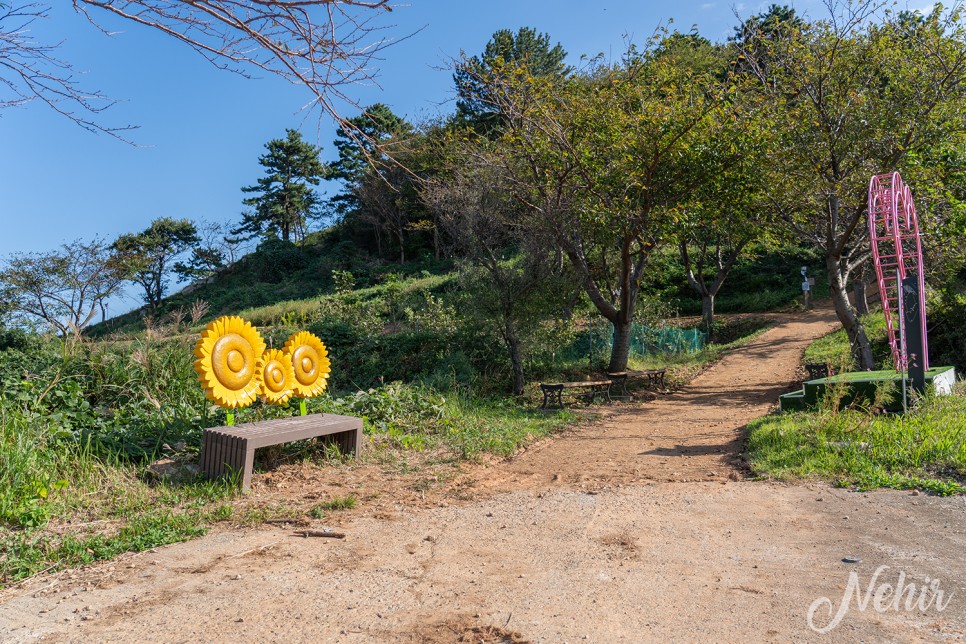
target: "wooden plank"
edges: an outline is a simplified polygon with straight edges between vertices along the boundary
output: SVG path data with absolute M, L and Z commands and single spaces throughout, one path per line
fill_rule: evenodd
M 361 420 L 357 423 L 346 421 L 338 424 L 330 424 L 318 427 L 285 428 L 269 434 L 264 434 L 248 437 L 249 443 L 256 448 L 264 447 L 285 442 L 289 442 L 349 431 L 361 431 Z
M 228 449 L 226 461 L 227 466 L 226 470 L 241 477 L 243 474 L 241 470 L 242 468 L 243 458 L 241 454 L 243 439 L 233 435 L 228 435 Z
M 211 470 L 209 465 L 210 461 L 212 448 L 210 446 L 212 433 L 206 428 L 203 432 L 203 437 L 201 453 L 201 459 L 200 457 L 202 471 L 206 476 L 211 477 Z
M 301 430 L 309 427 L 316 429 L 329 425 L 338 426 L 345 422 L 350 422 L 361 426 L 361 419 L 333 414 L 314 414 L 309 416 L 278 419 L 218 428 L 225 433 L 250 436 L 276 434 L 283 430 Z
M 224 437 L 221 433 L 216 431 L 212 436 L 213 441 L 212 460 L 212 467 L 211 471 L 213 475 L 217 477 L 223 474 L 222 460 L 223 452 L 223 445 Z
M 564 388 L 575 388 L 584 387 L 603 386 L 607 386 L 611 384 L 610 379 L 605 381 L 595 381 L 577 382 L 561 383 Z

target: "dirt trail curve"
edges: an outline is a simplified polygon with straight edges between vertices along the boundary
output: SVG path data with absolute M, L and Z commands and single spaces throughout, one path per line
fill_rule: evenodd
M 740 480 L 738 452 L 741 428 L 750 419 L 768 410 L 791 379 L 806 342 L 832 326 L 828 312 L 786 318 L 751 345 L 725 358 L 684 390 L 643 406 L 613 406 L 594 424 L 540 444 L 508 462 L 476 468 L 443 488 L 430 507 L 413 508 L 411 493 L 393 494 L 372 468 L 340 468 L 338 485 L 361 484 L 387 491 L 338 523 L 347 539 L 299 538 L 279 527 L 226 532 L 33 582 L 0 600 L 0 641 L 151 641 L 488 642 L 963 641 L 966 637 L 966 504 L 963 497 L 943 499 L 890 491 L 865 494 L 815 484 L 788 486 Z M 879 565 L 887 565 L 876 583 L 896 584 L 899 572 L 921 587 L 924 576 L 939 580 L 944 611 L 933 602 L 918 608 L 858 608 L 853 597 L 839 624 L 823 636 L 808 627 L 809 605 L 825 596 L 837 611 L 853 571 L 865 593 Z M 815 626 L 828 625 L 830 616 L 825 608 L 815 614 Z M 861 563 L 842 563 L 848 555 L 859 555 Z
M 497 478 L 496 485 L 505 485 L 507 476 L 526 487 L 546 483 L 587 488 L 647 481 L 686 482 L 729 479 L 740 469 L 741 427 L 772 409 L 781 393 L 785 393 L 796 379 L 802 353 L 811 340 L 835 328 L 837 323 L 832 310 L 821 309 L 804 316 L 778 316 L 778 325 L 738 351 L 728 355 L 681 390 L 640 407 L 620 406 L 605 408 L 596 422 L 562 438 L 542 443 L 501 468 L 503 476 Z

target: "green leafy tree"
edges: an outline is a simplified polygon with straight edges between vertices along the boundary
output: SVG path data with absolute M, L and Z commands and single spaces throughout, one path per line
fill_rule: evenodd
M 183 279 L 203 279 L 211 276 L 221 269 L 234 263 L 244 251 L 244 245 L 243 240 L 231 234 L 229 224 L 218 222 L 201 222 L 196 225 L 199 241 L 191 250 L 190 254 L 185 261 L 174 263 L 173 271 Z
M 253 236 L 265 233 L 277 235 L 284 241 L 291 241 L 305 236 L 307 219 L 317 215 L 320 198 L 312 186 L 317 186 L 326 174 L 326 170 L 320 159 L 321 149 L 305 141 L 297 130 L 287 129 L 285 139 L 273 139 L 266 144 L 267 153 L 259 157 L 259 164 L 265 168 L 265 175 L 257 181 L 256 185 L 242 188 L 242 192 L 255 194 L 242 202 L 254 209 L 244 215 L 241 224 L 233 233 Z
M 795 9 L 787 5 L 771 4 L 765 12 L 753 16 L 743 21 L 741 25 L 735 27 L 732 41 L 740 43 L 743 48 L 758 47 L 769 41 L 787 40 L 793 36 L 794 32 L 801 30 L 806 24 L 804 20 L 797 15 Z
M 118 291 L 126 276 L 126 266 L 110 246 L 100 239 L 89 242 L 78 240 L 62 245 L 59 250 L 43 253 L 19 253 L 10 257 L 0 275 L 0 309 L 8 309 L 19 321 L 41 321 L 65 337 L 72 335 L 79 336 L 94 319 L 98 310 L 105 316 L 107 300 Z
M 730 118 L 723 119 L 717 128 L 717 135 L 704 143 L 702 152 L 694 158 L 705 168 L 714 168 L 674 212 L 673 234 L 688 283 L 701 298 L 703 322 L 710 331 L 714 322 L 715 300 L 733 268 L 752 243 L 761 248 L 776 239 L 775 213 L 769 199 L 768 175 L 761 170 L 769 163 L 767 155 L 775 132 L 768 115 L 755 94 L 736 91 L 731 95 Z M 694 169 L 699 175 L 703 169 Z
M 113 247 L 125 265 L 130 281 L 139 285 L 144 289 L 144 300 L 153 311 L 159 306 L 167 289 L 168 279 L 179 257 L 197 243 L 199 239 L 195 225 L 188 219 L 178 220 L 168 217 L 155 219 L 148 228 L 139 233 L 122 235 L 114 243 Z
M 771 4 L 765 12 L 750 17 L 734 28 L 734 35 L 730 39 L 733 49 L 735 71 L 741 73 L 751 73 L 774 84 L 777 81 L 772 72 L 772 63 L 770 54 L 779 43 L 786 43 L 796 36 L 807 25 L 806 21 L 799 17 L 792 6 Z
M 670 55 L 654 56 L 644 55 L 618 67 L 600 67 L 587 74 L 566 78 L 530 75 L 525 68 L 502 69 L 481 78 L 509 123 L 500 140 L 500 159 L 512 181 L 514 197 L 536 214 L 531 220 L 541 226 L 570 260 L 573 270 L 595 308 L 614 326 L 614 341 L 608 369 L 619 372 L 626 368 L 635 309 L 649 256 L 655 248 L 668 240 L 674 221 L 673 211 L 716 169 L 704 163 L 703 144 L 712 139 L 726 103 L 716 94 L 716 79 L 677 63 Z
M 463 271 L 464 283 L 480 285 L 474 289 L 472 309 L 495 325 L 506 347 L 512 374 L 512 390 L 514 395 L 522 394 L 526 383 L 524 367 L 525 349 L 525 334 L 544 310 L 539 305 L 538 296 L 552 274 L 551 250 L 554 244 L 543 234 L 533 234 L 537 227 L 524 225 L 529 211 L 513 199 L 509 178 L 501 173 L 499 165 L 471 148 L 444 154 L 446 171 L 426 182 L 422 197 L 437 213 L 447 241 L 456 254 L 468 260 L 478 271 Z
M 559 43 L 551 46 L 550 36 L 529 27 L 522 27 L 514 34 L 510 29 L 502 29 L 495 32 L 485 47 L 482 55 L 463 59 L 456 67 L 454 79 L 458 96 L 457 105 L 457 118 L 483 131 L 491 131 L 499 127 L 503 120 L 498 103 L 490 93 L 493 89 L 483 79 L 496 68 L 511 67 L 525 67 L 533 76 L 564 76 L 572 71 L 564 63 L 567 53 Z
M 922 176 L 941 171 L 942 156 L 935 152 L 947 141 L 961 137 L 966 125 L 961 113 L 966 97 L 966 34 L 959 11 L 945 12 L 939 7 L 920 24 L 912 25 L 891 15 L 878 15 L 867 5 L 835 5 L 831 18 L 806 25 L 789 38 L 768 41 L 768 47 L 744 51 L 760 82 L 759 90 L 774 109 L 777 137 L 771 163 L 762 170 L 770 173 L 771 197 L 781 213 L 786 231 L 823 252 L 834 309 L 849 337 L 858 366 L 867 369 L 875 367 L 869 341 L 846 289 L 868 258 L 867 191 L 870 175 L 907 169 Z M 926 227 L 930 226 L 928 211 L 921 211 Z M 767 60 L 767 65 L 756 63 L 759 57 Z

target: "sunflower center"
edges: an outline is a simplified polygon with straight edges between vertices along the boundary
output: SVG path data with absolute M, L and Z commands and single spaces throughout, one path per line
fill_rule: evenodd
M 232 350 L 228 353 L 226 361 L 227 365 L 232 371 L 237 373 L 243 369 L 245 365 L 245 359 L 241 352 L 236 350 Z
M 314 385 L 317 379 L 316 366 L 317 366 L 316 353 L 312 347 L 305 345 L 301 345 L 294 350 L 293 355 L 293 365 L 295 368 L 295 376 L 298 382 L 304 386 L 310 386 Z
M 236 333 L 228 333 L 217 339 L 212 349 L 211 359 L 212 371 L 221 385 L 232 391 L 239 391 L 249 385 L 254 374 L 255 358 L 255 350 L 246 338 Z

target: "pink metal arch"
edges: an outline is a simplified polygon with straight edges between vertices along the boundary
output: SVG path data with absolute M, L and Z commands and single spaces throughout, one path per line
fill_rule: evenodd
M 918 354 L 920 349 L 916 347 L 906 347 L 904 334 L 899 335 L 900 305 L 900 284 L 903 279 L 914 275 L 919 281 L 919 309 L 923 332 L 923 362 L 925 370 L 929 368 L 927 342 L 925 336 L 926 323 L 925 314 L 925 296 L 922 251 L 919 228 L 911 190 L 903 182 L 898 172 L 873 176 L 870 182 L 868 201 L 868 219 L 872 252 L 893 360 L 897 371 L 904 371 L 907 367 L 907 354 Z

